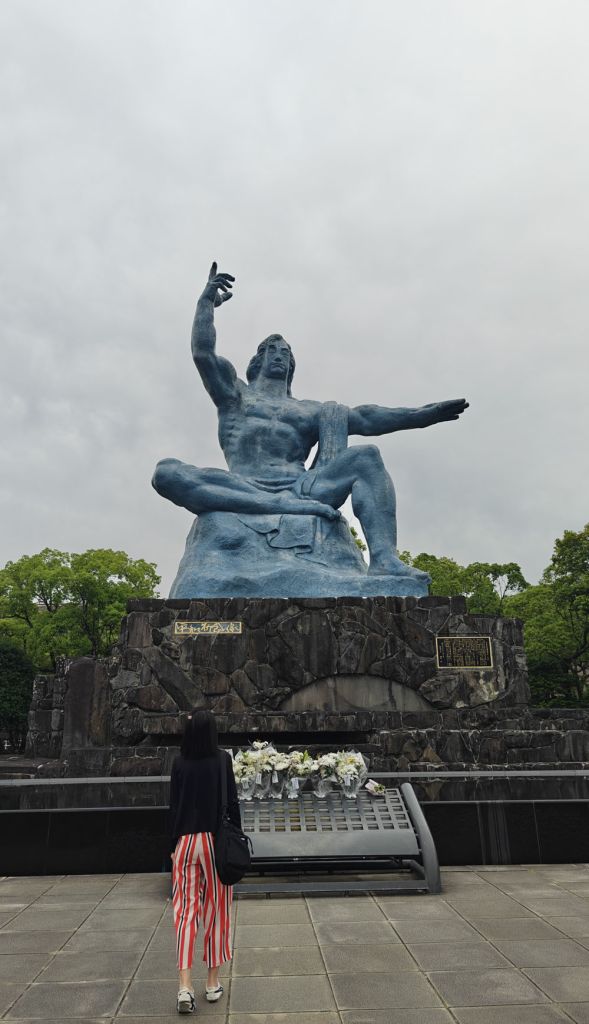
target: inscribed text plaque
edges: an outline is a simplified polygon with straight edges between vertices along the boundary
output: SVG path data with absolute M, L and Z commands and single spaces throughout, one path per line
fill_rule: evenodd
M 174 635 L 198 636 L 238 635 L 242 633 L 242 621 L 222 621 L 204 620 L 202 621 L 176 621 L 174 625 Z
M 493 662 L 491 640 L 490 636 L 455 636 L 451 637 L 436 637 L 436 654 L 438 668 L 464 669 L 471 668 L 493 668 Z

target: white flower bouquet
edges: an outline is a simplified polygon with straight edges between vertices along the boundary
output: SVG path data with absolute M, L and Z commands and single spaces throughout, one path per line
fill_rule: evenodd
M 241 789 L 240 795 L 245 799 L 261 798 L 267 795 L 270 789 L 275 758 L 279 756 L 273 746 L 267 741 L 254 741 L 251 747 L 244 751 L 238 751 L 234 760 L 234 773 L 237 764 L 236 783 L 240 775 Z
M 336 776 L 340 753 L 327 753 L 320 755 L 317 759 L 317 764 L 319 773 L 322 778 L 331 778 Z
M 305 779 L 310 777 L 316 769 L 316 762 L 306 750 L 304 752 L 296 750 L 287 755 L 289 759 L 289 765 L 287 771 L 287 795 L 289 799 L 296 799 L 299 793 L 301 783 L 304 783 Z
M 280 799 L 282 796 L 290 763 L 290 758 L 288 754 L 275 751 L 269 755 L 271 775 L 269 794 L 273 799 Z
M 250 760 L 247 752 L 238 751 L 233 760 L 233 770 L 238 792 L 238 797 L 247 800 L 252 800 L 256 782 L 256 767 Z
M 333 785 L 338 782 L 336 772 L 339 754 L 330 752 L 318 756 L 316 760 L 316 769 L 311 777 L 314 794 L 320 798 L 325 797 L 331 790 Z
M 353 751 L 342 751 L 338 753 L 338 758 L 336 768 L 336 776 L 339 783 L 341 784 L 344 795 L 349 798 L 354 798 L 357 794 L 363 782 L 367 775 L 367 768 L 366 763 L 363 757 L 359 752 Z
M 315 759 L 305 750 L 304 752 L 298 751 L 294 751 L 289 754 L 289 764 L 288 773 L 290 777 L 307 778 L 316 770 L 317 765 Z
M 282 795 L 286 784 L 288 798 L 297 798 L 302 783 L 309 777 L 316 796 L 323 797 L 335 787 L 340 788 L 347 797 L 354 797 L 367 776 L 367 762 L 358 751 L 341 751 L 324 753 L 315 758 L 306 751 L 295 750 L 289 753 L 277 751 L 269 741 L 257 740 L 248 749 L 238 751 L 234 758 L 234 772 L 240 796 L 244 799 L 261 798 L 269 794 L 272 798 L 279 799 Z

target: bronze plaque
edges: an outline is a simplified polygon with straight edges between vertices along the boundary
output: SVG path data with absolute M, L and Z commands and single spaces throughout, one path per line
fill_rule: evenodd
M 454 636 L 450 637 L 436 637 L 436 652 L 438 668 L 458 669 L 479 668 L 493 668 L 493 662 L 491 640 L 490 636 Z
M 231 635 L 238 635 L 242 633 L 242 621 L 222 621 L 204 620 L 202 621 L 176 621 L 174 625 L 174 635 L 179 636 L 208 636 Z

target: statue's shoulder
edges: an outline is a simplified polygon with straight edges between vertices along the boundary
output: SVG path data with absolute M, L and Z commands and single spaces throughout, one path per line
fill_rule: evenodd
M 349 411 L 348 407 L 334 401 L 327 401 L 323 402 L 310 400 L 304 400 L 297 403 L 306 417 L 315 421 L 319 422 L 327 419 L 332 420 L 334 416 L 347 418 Z
M 317 401 L 305 399 L 297 399 L 291 398 L 291 401 L 295 402 L 298 409 L 305 414 L 314 417 L 319 415 L 322 407 L 323 403 Z

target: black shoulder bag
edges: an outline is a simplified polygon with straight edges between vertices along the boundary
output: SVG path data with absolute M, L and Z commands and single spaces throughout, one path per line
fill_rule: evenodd
M 251 839 L 238 827 L 231 821 L 228 815 L 227 796 L 227 767 L 224 754 L 221 750 L 219 759 L 221 804 L 220 808 L 219 823 L 215 835 L 215 857 L 217 874 L 222 883 L 226 885 L 232 885 L 241 880 L 251 865 L 251 854 L 253 850 Z

